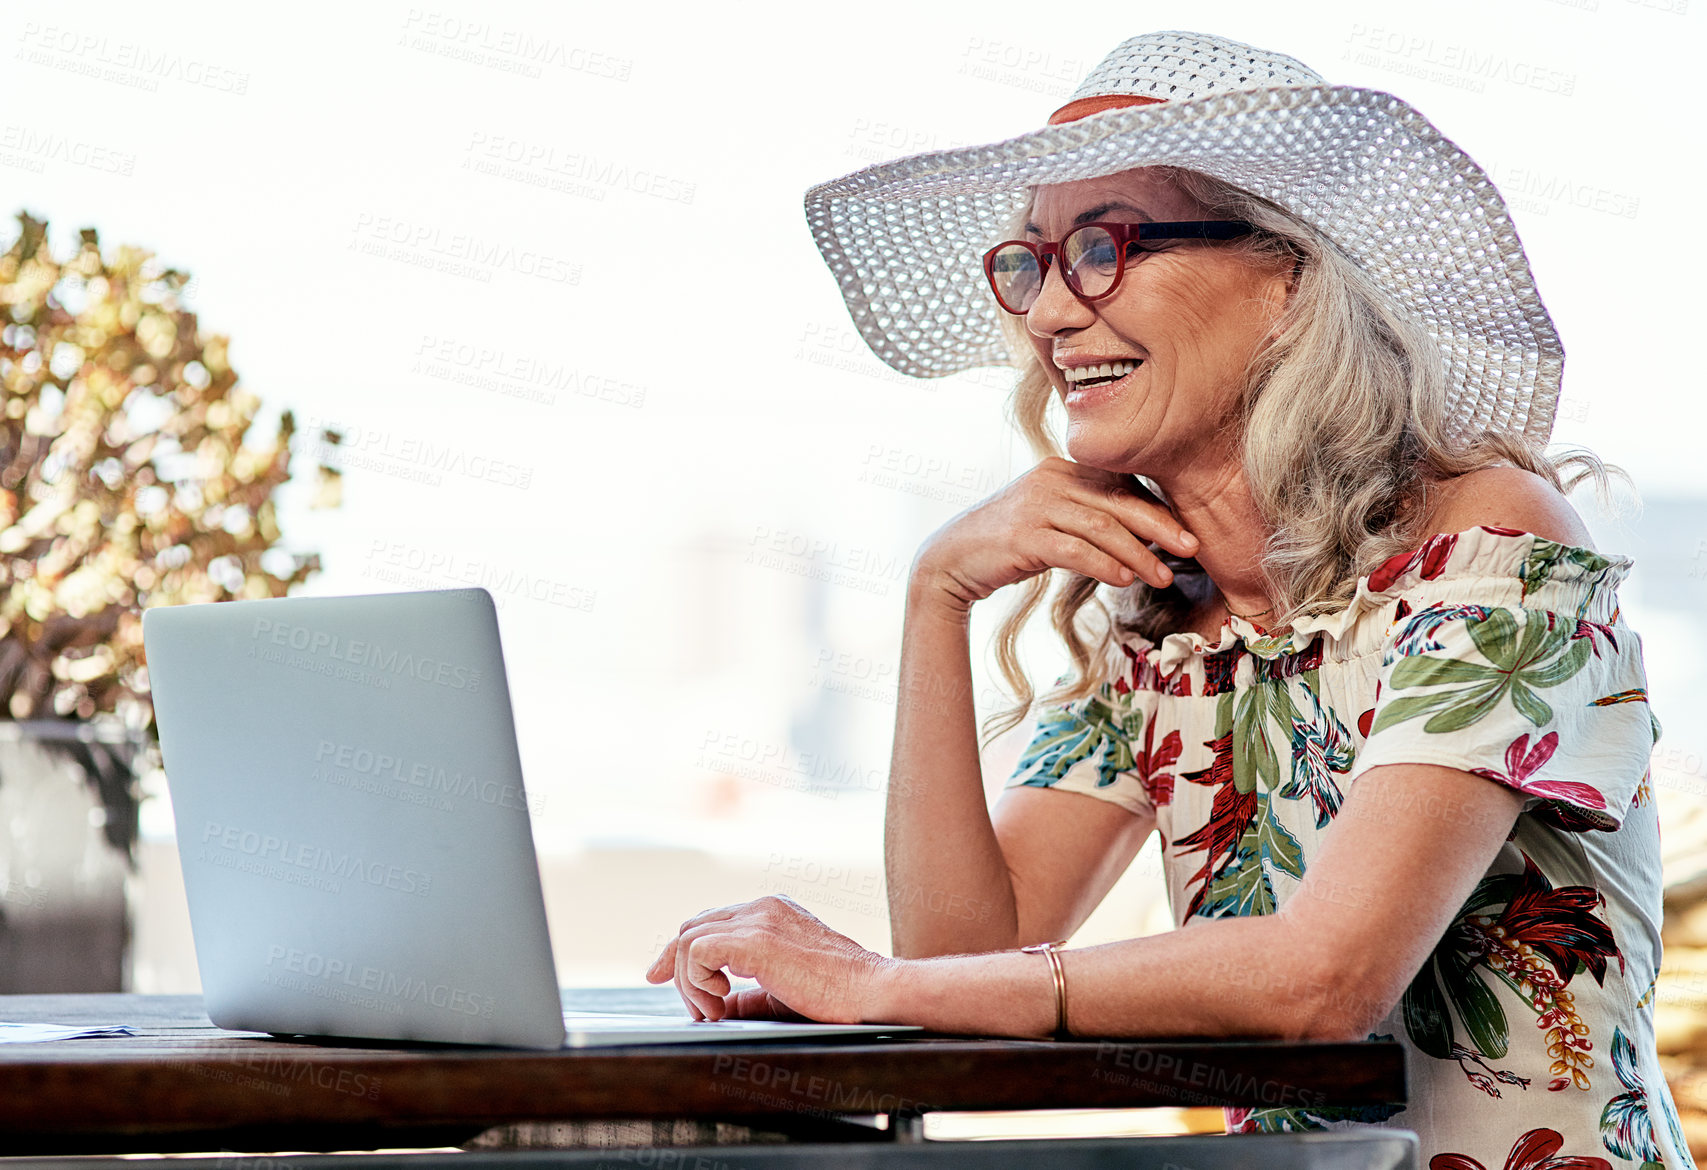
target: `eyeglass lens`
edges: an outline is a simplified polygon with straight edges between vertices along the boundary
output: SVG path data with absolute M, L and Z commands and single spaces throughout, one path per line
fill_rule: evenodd
M 1102 227 L 1087 226 L 1074 229 L 1062 242 L 1061 261 L 1065 277 L 1074 292 L 1084 297 L 1095 297 L 1107 292 L 1119 275 L 1121 258 L 1113 236 Z M 1027 312 L 1041 289 L 1042 278 L 1036 254 L 1026 247 L 1012 244 L 998 250 L 991 265 L 1001 300 L 1011 311 Z

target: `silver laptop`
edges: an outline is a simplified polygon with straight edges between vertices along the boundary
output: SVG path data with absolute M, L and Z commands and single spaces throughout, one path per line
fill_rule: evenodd
M 152 608 L 143 613 L 148 673 L 171 800 L 206 1011 L 218 1027 L 283 1034 L 393 1039 L 545 1048 L 830 1036 L 919 1030 L 910 1026 L 809 1024 L 658 1016 L 563 1012 L 549 938 L 493 599 L 477 588 L 332 598 L 285 598 Z

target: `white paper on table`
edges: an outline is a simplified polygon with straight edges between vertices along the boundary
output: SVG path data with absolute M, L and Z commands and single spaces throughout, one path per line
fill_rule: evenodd
M 137 1034 L 135 1029 L 125 1025 L 111 1026 L 83 1027 L 68 1025 L 37 1023 L 14 1023 L 0 1022 L 0 1043 L 27 1043 L 82 1038 L 94 1038 Z

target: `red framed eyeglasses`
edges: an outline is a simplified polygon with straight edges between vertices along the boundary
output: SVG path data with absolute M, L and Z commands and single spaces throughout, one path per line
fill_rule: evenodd
M 1190 239 L 1212 241 L 1234 239 L 1257 231 L 1256 225 L 1240 220 L 1211 221 L 1127 222 L 1092 222 L 1075 227 L 1058 243 L 1036 243 L 1020 240 L 1002 242 L 984 254 L 983 268 L 1000 307 L 1015 316 L 1027 313 L 1040 293 L 1047 265 L 1058 260 L 1069 290 L 1084 303 L 1096 302 L 1114 294 L 1120 286 L 1129 250 L 1142 255 L 1160 249 L 1143 246 L 1152 241 Z

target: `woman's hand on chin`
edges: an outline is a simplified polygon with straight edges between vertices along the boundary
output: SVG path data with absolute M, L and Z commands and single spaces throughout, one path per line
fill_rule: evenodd
M 900 962 L 868 950 L 830 928 L 789 898 L 771 895 L 752 901 L 704 911 L 685 922 L 646 972 L 648 982 L 661 983 L 672 977 L 695 1019 L 751 1018 L 836 1023 L 903 1023 L 880 1015 L 890 976 Z M 729 975 L 758 980 L 760 987 L 732 993 Z

